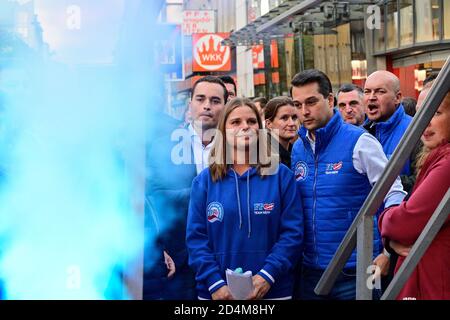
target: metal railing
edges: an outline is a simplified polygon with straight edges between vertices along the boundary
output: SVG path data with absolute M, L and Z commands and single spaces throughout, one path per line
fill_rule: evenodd
M 341 243 L 314 290 L 317 295 L 327 295 L 331 290 L 338 276 L 358 243 L 357 254 L 357 275 L 356 300 L 371 300 L 372 294 L 366 283 L 367 269 L 372 263 L 373 233 L 373 216 L 382 204 L 385 196 L 401 171 L 405 163 L 446 95 L 450 89 L 450 56 L 446 62 L 432 86 L 422 106 L 416 114 L 395 150 L 382 175 L 369 194 Z M 416 242 L 417 248 L 422 248 L 424 241 L 432 241 L 432 233 L 428 232 L 426 238 L 420 237 Z M 398 291 L 398 287 L 391 287 L 382 298 L 391 298 Z M 417 250 L 413 262 L 419 261 L 425 250 Z M 397 279 L 402 280 L 400 270 L 397 274 Z M 397 280 L 393 285 L 400 285 L 401 281 Z M 433 230 L 437 225 L 429 226 Z M 437 223 L 434 218 L 429 221 Z

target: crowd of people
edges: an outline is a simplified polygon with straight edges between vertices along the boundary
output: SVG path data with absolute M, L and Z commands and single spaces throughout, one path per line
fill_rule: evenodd
M 148 151 L 148 173 L 146 187 L 146 226 L 148 233 L 158 233 L 156 242 L 149 240 L 144 276 L 144 299 L 178 299 L 185 300 L 206 299 L 223 300 L 234 299 L 226 282 L 225 270 L 238 268 L 252 272 L 253 291 L 247 299 L 352 300 L 356 298 L 356 251 L 352 254 L 328 295 L 316 295 L 314 289 L 372 188 L 378 180 L 411 121 L 416 109 L 421 108 L 435 77 L 426 80 L 418 101 L 403 97 L 399 79 L 389 71 L 377 71 L 368 76 L 363 89 L 351 83 L 343 85 L 334 96 L 330 79 L 321 71 L 313 69 L 296 74 L 291 81 L 290 96 L 275 97 L 267 101 L 263 96 L 252 100 L 239 97 L 236 84 L 232 78 L 209 76 L 199 79 L 193 86 L 186 121 L 181 127 L 188 133 L 175 142 L 170 129 L 151 141 Z M 382 286 L 374 291 L 374 299 L 378 298 L 402 263 L 450 185 L 450 92 L 440 106 L 402 170 L 385 197 L 382 207 L 374 215 L 373 263 L 382 274 Z M 450 222 L 448 218 L 397 299 L 450 299 Z M 174 156 L 182 152 L 184 161 L 174 161 Z

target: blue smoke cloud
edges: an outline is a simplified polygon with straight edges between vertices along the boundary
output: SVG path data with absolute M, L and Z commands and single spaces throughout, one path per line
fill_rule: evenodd
M 0 276 L 3 283 L 3 298 L 12 299 L 119 299 L 132 297 L 124 285 L 124 278 L 130 277 L 130 267 L 142 254 L 144 239 L 142 221 L 143 181 L 145 174 L 145 146 L 152 127 L 151 106 L 157 92 L 161 92 L 157 67 L 153 62 L 152 38 L 147 36 L 154 27 L 161 1 L 128 0 L 123 2 L 120 23 L 109 30 L 116 33 L 111 60 L 101 65 L 94 49 L 92 54 L 95 58 L 89 63 L 89 50 L 84 49 L 79 62 L 74 54 L 67 63 L 55 50 L 47 56 L 36 52 L 28 53 L 27 46 L 21 46 L 7 64 L 0 65 Z M 105 29 L 91 28 L 88 32 L 90 39 L 102 39 Z M 48 10 L 54 1 L 40 1 L 43 8 Z M 82 0 L 84 12 L 89 12 L 89 3 Z M 95 10 L 89 14 L 95 17 Z

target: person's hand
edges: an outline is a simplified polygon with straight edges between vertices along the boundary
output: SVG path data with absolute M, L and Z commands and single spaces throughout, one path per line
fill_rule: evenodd
M 254 289 L 253 293 L 247 298 L 250 300 L 257 300 L 261 299 L 266 295 L 269 290 L 271 286 L 263 277 L 257 274 L 257 275 L 253 276 L 252 278 Z
M 174 262 L 172 258 L 170 256 L 165 250 L 164 253 L 164 258 L 166 266 L 168 270 L 168 272 L 167 276 L 169 279 L 173 277 L 176 271 L 176 267 Z
M 375 259 L 374 258 L 373 265 L 377 266 L 380 270 L 381 276 L 385 276 L 388 275 L 390 263 L 390 259 L 385 254 L 381 253 Z
M 407 246 L 391 240 L 389 243 L 389 246 L 400 256 L 407 257 L 411 249 L 411 246 Z
M 227 285 L 225 285 L 220 288 L 212 294 L 212 299 L 215 300 L 234 300 L 234 299 Z

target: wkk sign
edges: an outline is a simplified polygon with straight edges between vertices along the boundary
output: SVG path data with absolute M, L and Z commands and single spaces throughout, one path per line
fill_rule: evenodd
M 229 37 L 229 33 L 217 33 L 213 34 L 193 34 L 193 71 L 201 72 L 212 71 L 231 71 L 231 55 L 229 46 L 225 46 L 221 44 L 224 39 Z

